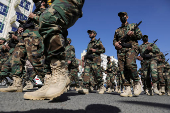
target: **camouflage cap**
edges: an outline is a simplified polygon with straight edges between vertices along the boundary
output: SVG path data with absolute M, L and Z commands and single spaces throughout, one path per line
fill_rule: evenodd
M 0 40 L 6 41 L 6 39 L 1 37 Z
M 142 39 L 144 37 L 148 38 L 148 35 L 143 35 Z
M 91 33 L 92 32 L 97 35 L 97 32 L 93 30 L 88 30 L 87 33 Z
M 69 38 L 67 38 L 67 41 L 71 41 L 71 39 Z
M 127 12 L 119 12 L 118 14 L 119 18 L 121 14 L 123 14 L 127 16 L 128 16 Z

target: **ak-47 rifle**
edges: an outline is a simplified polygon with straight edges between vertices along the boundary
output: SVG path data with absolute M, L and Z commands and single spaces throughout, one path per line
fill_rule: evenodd
M 24 22 L 20 20 L 17 21 L 22 25 L 22 26 L 25 31 L 28 27 L 29 28 L 34 29 L 35 28 L 34 21 L 33 22 L 31 18 L 28 18 L 26 22 Z M 36 8 L 32 13 L 36 14 L 36 11 L 37 13 L 40 9 L 42 2 L 45 2 L 47 3 L 47 0 L 42 0 L 38 0 L 36 7 Z M 42 1 L 40 2 L 38 1 Z
M 94 56 L 93 57 L 92 52 L 93 51 L 89 50 L 84 57 L 84 59 L 86 59 L 93 60 Z M 96 49 L 97 45 L 96 47 L 97 43 L 100 41 L 100 37 L 92 47 L 94 49 Z
M 126 34 L 122 39 L 121 39 L 119 44 L 124 48 L 131 48 L 132 46 L 133 45 L 129 43 L 125 43 L 129 40 L 129 35 Z M 132 32 L 133 30 L 136 35 L 136 30 L 138 27 L 142 22 L 141 20 L 140 22 L 135 24 L 137 25 L 132 29 L 131 30 Z M 116 49 L 117 49 L 117 48 L 116 47 Z
M 150 52 L 147 48 L 141 56 L 143 59 L 148 59 L 153 58 L 151 57 L 153 56 L 148 53 Z M 157 41 L 159 39 L 156 39 L 150 46 L 152 47 Z

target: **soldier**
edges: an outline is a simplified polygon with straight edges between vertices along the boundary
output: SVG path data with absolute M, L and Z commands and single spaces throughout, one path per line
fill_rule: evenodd
M 103 80 L 103 76 L 101 70 L 101 59 L 100 54 L 105 53 L 105 48 L 103 46 L 102 42 L 100 40 L 96 40 L 96 38 L 95 38 L 97 34 L 96 31 L 92 30 L 88 30 L 87 33 L 88 33 L 90 38 L 91 38 L 89 45 L 88 43 L 87 51 L 86 55 L 83 57 L 82 58 L 83 62 L 85 60 L 84 74 L 83 79 L 83 87 L 80 91 L 79 89 L 79 93 L 87 94 L 89 93 L 89 89 L 91 85 L 91 81 L 93 81 L 89 79 L 93 78 L 96 82 L 98 84 L 96 85 L 100 87 L 99 94 L 103 94 L 104 92 Z M 91 77 L 92 76 L 94 77 Z
M 71 39 L 69 38 L 67 38 L 68 44 L 65 49 L 66 55 L 66 64 L 68 68 L 69 74 L 70 75 L 68 75 L 71 81 L 72 82 L 70 83 L 75 82 L 76 89 L 77 91 L 80 86 L 79 84 L 78 71 L 79 66 L 78 62 L 75 57 L 75 49 L 73 45 L 69 45 L 71 44 Z
M 163 74 L 165 79 L 165 84 L 167 92 L 167 95 L 170 96 L 170 65 L 167 60 L 166 62 L 165 60 L 164 66 L 164 70 Z
M 113 60 L 112 62 L 110 56 L 107 56 L 107 62 L 108 60 L 107 65 L 106 71 L 107 75 L 107 77 L 106 78 L 108 90 L 106 91 L 109 93 L 111 93 L 114 89 L 113 90 L 115 83 L 114 81 L 116 77 L 115 75 L 116 69 L 115 70 L 116 66 L 116 64 Z
M 165 58 L 164 54 L 161 52 L 158 54 L 157 53 L 158 59 L 157 63 L 157 67 L 159 82 L 159 89 L 160 95 L 164 95 L 165 93 L 165 79 L 163 75 L 164 68 Z
M 4 45 L 6 41 L 5 38 L 0 38 L 0 59 L 1 57 L 0 62 L 0 71 L 2 67 L 2 66 L 7 59 L 8 55 L 7 54 L 7 49 L 5 45 Z
M 158 79 L 157 64 L 157 60 L 156 53 L 157 55 L 160 51 L 158 47 L 157 48 L 156 44 L 149 43 L 148 41 L 148 37 L 149 36 L 145 35 L 142 37 L 143 43 L 143 44 L 139 46 L 139 52 L 141 56 L 138 56 L 137 59 L 141 61 L 142 61 L 142 65 L 143 73 L 147 83 L 146 82 L 147 86 L 147 87 L 149 90 L 150 95 L 153 95 L 152 92 L 151 78 L 152 78 L 153 88 L 154 93 L 159 94 L 160 94 L 157 88 L 157 83 L 159 82 Z M 150 79 L 150 75 L 151 73 L 151 77 Z
M 137 73 L 137 69 L 136 58 L 138 51 L 137 52 L 138 44 L 138 39 L 139 41 L 142 37 L 142 34 L 139 28 L 138 27 L 136 28 L 136 24 L 130 24 L 127 22 L 128 16 L 126 12 L 119 12 L 118 15 L 120 18 L 121 23 L 122 21 L 122 26 L 118 28 L 115 32 L 113 43 L 113 44 L 117 50 L 118 61 L 118 65 L 121 73 L 122 79 L 124 83 L 122 84 L 125 86 L 125 90 L 124 92 L 120 94 L 120 96 L 124 96 L 127 97 L 127 96 L 131 97 L 132 95 L 131 89 L 130 86 L 130 80 L 131 78 L 134 82 L 134 95 L 138 96 L 141 92 L 141 87 L 139 81 L 139 77 Z M 122 41 L 126 36 L 125 42 L 122 42 Z M 126 71 L 127 73 L 124 72 Z M 135 27 L 136 29 L 134 29 Z
M 23 68 L 25 64 L 25 62 L 26 56 L 33 66 L 36 73 L 37 74 L 32 75 L 26 83 L 30 83 L 28 85 L 33 85 L 29 82 L 31 82 L 36 75 L 44 76 L 43 72 L 42 74 L 43 68 L 43 64 L 42 66 L 41 60 L 43 55 L 44 47 L 42 38 L 38 31 L 38 27 L 39 27 L 37 23 L 39 23 L 39 17 L 44 10 L 45 10 L 46 2 L 43 0 L 42 1 L 44 2 L 41 2 L 40 7 L 40 11 L 37 12 L 37 14 L 30 13 L 29 18 L 30 19 L 32 19 L 33 25 L 34 27 L 31 26 L 31 27 L 26 28 L 25 22 L 22 27 L 25 30 L 21 36 L 23 37 L 21 38 L 20 38 L 19 42 L 15 48 L 14 52 L 12 55 L 12 68 L 11 75 L 12 75 L 14 80 L 12 88 L 11 86 L 7 88 L 1 88 L 0 91 L 3 92 L 22 92 L 23 90 L 22 81 L 21 76 L 23 72 Z M 37 5 L 36 7 L 38 7 Z
M 68 74 L 66 70 L 65 57 L 64 50 L 65 52 L 65 44 L 66 38 L 68 34 L 67 29 L 74 25 L 74 24 L 78 19 L 82 17 L 82 8 L 85 0 L 53 0 L 50 6 L 40 17 L 40 21 L 39 26 L 40 24 L 39 31 L 40 34 L 43 38 L 44 42 L 45 62 L 47 65 L 46 70 L 47 68 L 46 74 L 45 72 L 46 76 L 45 84 L 43 87 L 38 90 L 34 92 L 25 93 L 24 98 L 27 99 L 39 100 L 48 99 L 52 99 L 57 97 L 64 93 L 65 89 L 68 85 L 70 81 L 69 82 Z M 51 81 L 49 81 L 50 79 L 51 77 Z

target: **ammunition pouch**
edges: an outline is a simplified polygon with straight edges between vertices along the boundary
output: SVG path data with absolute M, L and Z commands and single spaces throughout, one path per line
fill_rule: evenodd
M 94 57 L 92 54 L 86 54 L 84 58 L 84 59 L 88 59 L 92 61 Z
M 124 48 L 132 48 L 132 44 L 128 43 L 121 43 L 120 45 Z
M 152 55 L 148 54 L 145 54 L 143 57 L 144 60 L 147 60 L 152 58 Z

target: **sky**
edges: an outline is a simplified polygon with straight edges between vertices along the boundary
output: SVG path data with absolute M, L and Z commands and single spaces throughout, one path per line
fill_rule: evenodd
M 87 30 L 95 30 L 97 33 L 96 39 L 100 38 L 106 50 L 105 54 L 110 56 L 114 56 L 117 60 L 117 53 L 114 46 L 113 45 L 113 39 L 115 31 L 115 30 L 121 26 L 120 18 L 118 17 L 118 13 L 121 12 L 127 12 L 129 17 L 128 22 L 131 23 L 138 23 L 139 21 L 143 21 L 139 27 L 143 35 L 148 35 L 149 41 L 150 42 L 152 42 L 157 39 L 159 40 L 156 43 L 156 44 L 164 54 L 165 54 L 170 51 L 170 27 L 169 29 L 170 23 L 170 0 L 85 0 L 85 2 L 83 8 L 83 17 L 78 20 L 72 27 L 68 29 L 69 35 L 68 33 L 68 38 L 72 38 L 72 43 L 70 44 L 75 47 L 76 55 L 76 56 L 79 60 L 81 57 L 81 53 L 86 49 L 88 44 L 90 41 L 90 39 L 87 33 Z M 138 68 L 140 68 L 140 63 L 141 62 L 137 61 Z M 170 54 L 166 56 L 166 59 L 170 58 Z M 142 41 L 139 41 L 139 44 L 142 44 Z

